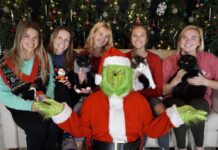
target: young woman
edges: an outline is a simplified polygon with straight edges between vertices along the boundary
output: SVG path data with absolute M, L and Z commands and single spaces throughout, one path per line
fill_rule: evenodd
M 6 53 L 4 58 L 0 64 L 0 98 L 1 102 L 9 109 L 16 124 L 24 130 L 27 136 L 26 138 L 27 142 L 27 150 L 42 150 L 53 149 L 56 144 L 59 130 L 57 126 L 53 124 L 52 120 L 44 120 L 41 116 L 33 106 L 34 100 L 39 100 L 43 97 L 49 97 L 54 98 L 53 66 L 50 58 L 45 51 L 43 46 L 42 37 L 39 26 L 35 23 L 30 21 L 20 21 L 20 23 L 18 24 L 13 47 L 8 51 Z
M 50 40 L 48 47 L 48 52 L 52 55 L 52 59 L 54 67 L 55 73 L 55 85 L 56 83 L 55 92 L 55 100 L 62 102 L 64 101 L 68 103 L 68 105 L 72 107 L 73 108 L 77 100 L 73 100 L 72 87 L 72 82 L 73 66 L 74 60 L 73 56 L 74 51 L 73 50 L 73 45 L 71 31 L 68 29 L 64 27 L 57 27 L 53 32 L 51 35 Z
M 161 58 L 157 55 L 145 49 L 148 41 L 147 28 L 142 25 L 137 25 L 132 28 L 131 33 L 131 43 L 133 47 L 132 51 L 128 52 L 127 54 L 130 59 L 137 55 L 143 57 L 146 64 L 149 66 L 155 87 L 150 87 L 146 89 L 142 89 L 138 91 L 143 95 L 143 96 L 147 98 L 153 111 L 156 116 L 160 114 L 164 111 L 165 111 L 165 106 L 164 106 L 159 98 L 160 97 L 162 96 L 163 80 L 162 66 L 162 62 Z M 169 135 L 167 132 L 167 134 L 159 138 L 158 137 L 158 142 L 161 148 L 165 150 L 169 150 Z M 146 143 L 147 137 L 145 137 L 145 139 L 144 146 Z
M 107 49 L 113 47 L 113 41 L 112 32 L 111 28 L 109 24 L 105 22 L 97 22 L 93 27 L 90 32 L 85 44 L 84 49 L 85 50 L 89 52 L 91 56 L 92 67 L 93 67 L 95 74 L 97 71 L 100 63 L 101 57 Z
M 58 28 L 57 26 L 51 35 L 50 40 L 48 47 L 48 50 L 52 56 L 53 66 L 54 64 L 55 76 L 55 100 L 59 101 L 60 102 L 66 102 L 72 109 L 74 106 L 78 101 L 77 95 L 75 93 L 72 87 L 73 87 L 73 74 L 74 64 L 73 66 L 74 61 L 73 40 L 71 32 L 68 28 L 59 26 Z M 70 147 L 72 149 L 77 149 L 76 144 L 74 139 L 71 135 L 66 132 L 64 134 L 63 132 L 63 137 L 61 140 L 62 144 L 62 148 L 63 150 Z
M 197 109 L 203 110 L 208 112 L 210 108 L 212 103 L 211 96 L 211 89 L 218 89 L 218 69 L 214 65 L 218 64 L 218 60 L 216 56 L 207 52 L 204 52 L 204 42 L 203 33 L 202 29 L 196 26 L 192 25 L 187 25 L 181 32 L 179 36 L 177 48 L 177 53 L 171 56 L 164 60 L 163 65 L 163 78 L 164 80 L 163 93 L 165 96 L 165 102 L 168 107 L 174 104 L 178 106 L 189 105 Z M 179 99 L 172 96 L 172 91 L 175 86 L 180 83 L 183 76 L 186 72 L 183 70 L 178 71 L 177 62 L 181 56 L 182 55 L 189 54 L 196 57 L 198 65 L 199 65 L 203 75 L 198 76 L 188 79 L 188 83 L 192 85 L 200 86 L 202 85 L 207 87 L 206 92 L 203 98 L 191 99 L 190 98 L 188 102 L 182 99 Z M 185 140 L 187 129 L 190 128 L 192 132 L 197 150 L 201 150 L 203 146 L 204 140 L 204 135 L 205 121 L 189 126 L 183 125 L 178 128 L 174 128 L 178 149 L 186 149 L 185 143 L 187 142 Z M 176 76 L 169 83 L 170 79 L 177 72 Z

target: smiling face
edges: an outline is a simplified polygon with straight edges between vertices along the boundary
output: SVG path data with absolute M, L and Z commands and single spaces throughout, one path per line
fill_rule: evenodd
M 200 45 L 200 37 L 199 33 L 195 30 L 191 29 L 189 29 L 183 32 L 179 41 L 179 45 L 181 49 L 181 53 L 184 54 L 188 54 L 196 56 L 195 55 L 197 50 Z
M 29 57 L 33 56 L 34 52 L 37 47 L 39 43 L 39 35 L 37 31 L 32 28 L 28 28 L 26 31 L 26 32 L 22 38 L 21 41 L 21 45 L 24 50 L 24 54 L 28 57 Z
M 146 43 L 147 45 L 147 33 L 145 29 L 146 28 L 144 28 L 140 26 L 136 27 L 135 26 L 132 30 L 131 35 L 131 42 L 133 46 L 134 49 L 142 49 L 144 50 L 145 48 Z
M 93 37 L 94 48 L 101 48 L 105 46 L 108 42 L 111 35 L 111 31 L 110 31 L 107 29 L 103 27 L 101 28 L 100 28 L 94 33 L 92 39 Z
M 65 30 L 59 30 L 57 36 L 55 37 L 54 38 L 53 44 L 54 48 L 54 52 L 56 55 L 60 55 L 63 54 L 64 51 L 68 48 L 70 44 L 70 40 L 71 36 L 69 32 Z

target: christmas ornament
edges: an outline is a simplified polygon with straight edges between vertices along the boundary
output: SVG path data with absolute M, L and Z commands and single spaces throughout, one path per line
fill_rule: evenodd
M 10 11 L 10 10 L 6 5 L 3 9 L 3 10 L 5 13 L 9 13 Z
M 151 0 L 146 0 L 147 3 L 151 3 Z
M 172 11 L 173 14 L 177 14 L 178 13 L 178 9 L 177 8 L 173 8 Z
M 193 16 L 190 16 L 188 19 L 189 23 L 193 23 L 195 19 Z
M 131 9 L 134 10 L 136 8 L 136 4 L 135 3 L 131 5 Z
M 159 4 L 157 9 L 156 12 L 159 16 L 161 16 L 165 13 L 167 6 L 165 2 L 163 2 Z
M 15 9 L 19 9 L 19 5 L 17 3 L 13 3 L 15 4 L 13 5 Z
M 108 17 L 108 14 L 105 10 L 103 13 L 103 17 L 106 18 Z
M 114 9 L 117 13 L 118 12 L 120 8 L 119 7 L 118 5 L 115 5 Z

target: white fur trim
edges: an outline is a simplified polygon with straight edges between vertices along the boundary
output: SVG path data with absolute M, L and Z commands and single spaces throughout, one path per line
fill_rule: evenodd
M 65 121 L 71 116 L 72 110 L 67 104 L 68 103 L 64 103 L 64 110 L 60 113 L 57 115 L 51 117 L 54 122 L 54 123 L 59 124 Z
M 184 124 L 184 122 L 181 118 L 177 110 L 177 109 L 176 105 L 174 105 L 171 107 L 166 109 L 166 113 L 169 118 L 171 122 L 174 126 L 174 127 L 178 127 L 183 124 Z
M 121 97 L 115 96 L 117 95 L 111 95 L 113 96 L 109 97 L 109 132 L 113 140 L 113 142 L 118 141 L 127 141 L 126 133 L 125 116 L 123 108 L 123 98 Z
M 100 85 L 100 84 L 102 80 L 102 76 L 98 74 L 95 74 L 95 83 L 96 85 Z
M 108 64 L 113 65 L 127 66 L 130 67 L 131 65 L 130 61 L 127 57 L 117 56 L 113 56 L 105 58 L 103 65 L 103 66 L 107 66 Z

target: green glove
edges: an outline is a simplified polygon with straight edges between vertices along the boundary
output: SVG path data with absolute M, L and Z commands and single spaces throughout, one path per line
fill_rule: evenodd
M 56 101 L 52 99 L 45 99 L 45 101 L 37 101 L 32 104 L 38 109 L 41 114 L 43 114 L 43 115 L 45 119 L 50 118 L 50 117 L 58 114 L 63 111 L 64 107 L 64 105 L 63 104 Z
M 196 123 L 206 120 L 206 118 L 207 112 L 201 110 L 197 110 L 192 107 L 193 106 L 187 105 L 185 105 L 181 107 L 177 107 L 177 109 L 179 113 L 180 117 L 181 117 L 185 124 L 189 125 L 193 123 Z

